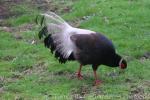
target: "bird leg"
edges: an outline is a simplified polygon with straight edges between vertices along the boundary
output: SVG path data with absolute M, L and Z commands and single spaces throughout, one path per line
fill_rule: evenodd
M 81 63 L 78 71 L 77 74 L 78 79 L 81 79 L 79 80 L 83 79 L 83 76 L 81 74 L 82 65 Z
M 102 81 L 98 79 L 98 77 L 96 71 L 98 67 L 99 66 L 93 65 L 92 66 L 93 70 L 95 79 L 95 84 L 94 82 L 95 86 L 96 86 L 102 83 Z
M 95 86 L 99 85 L 103 82 L 100 80 L 99 80 L 95 69 L 94 72 L 95 82 Z

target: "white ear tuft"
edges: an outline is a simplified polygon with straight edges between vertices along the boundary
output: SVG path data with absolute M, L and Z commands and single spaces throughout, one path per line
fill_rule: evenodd
M 122 57 L 119 62 L 119 66 L 121 66 L 123 59 Z

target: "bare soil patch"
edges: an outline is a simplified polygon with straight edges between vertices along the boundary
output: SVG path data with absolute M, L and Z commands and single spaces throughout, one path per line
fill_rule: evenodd
M 149 59 L 150 59 L 150 52 L 148 52 L 144 53 L 141 57 L 142 60 L 142 58 Z
M 144 88 L 142 87 L 133 87 L 131 90 L 129 97 L 129 100 L 144 100 Z
M 85 97 L 91 94 L 93 94 L 93 98 L 99 96 L 100 95 L 104 95 L 104 93 L 102 89 L 98 87 L 94 86 L 94 88 L 92 85 L 92 87 L 88 85 L 83 85 L 81 86 L 77 89 L 73 89 L 71 93 L 72 95 L 73 100 L 86 100 Z

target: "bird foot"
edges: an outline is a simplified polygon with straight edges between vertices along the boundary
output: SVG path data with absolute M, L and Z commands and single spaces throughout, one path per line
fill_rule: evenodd
M 79 73 L 76 74 L 78 79 L 81 80 L 83 79 L 83 76 Z
M 100 80 L 95 80 L 95 86 L 97 86 L 101 84 L 103 82 Z

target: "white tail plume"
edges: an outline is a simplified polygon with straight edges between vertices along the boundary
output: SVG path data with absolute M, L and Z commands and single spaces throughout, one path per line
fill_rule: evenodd
M 74 34 L 88 34 L 95 33 L 95 32 L 88 30 L 83 29 L 75 28 L 71 26 L 59 16 L 52 12 L 46 12 L 48 13 L 40 14 L 45 18 L 44 22 L 47 27 L 48 33 L 51 34 L 51 35 L 56 46 L 56 51 L 58 51 L 62 54 L 64 58 L 68 58 L 70 55 L 74 50 L 75 46 L 73 42 L 71 41 L 70 36 Z

